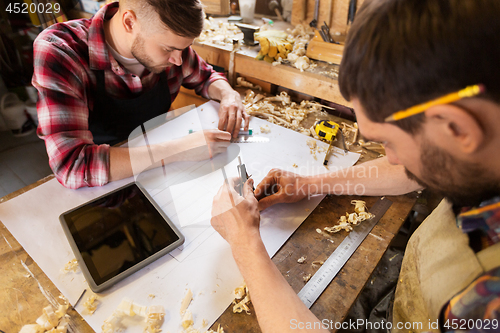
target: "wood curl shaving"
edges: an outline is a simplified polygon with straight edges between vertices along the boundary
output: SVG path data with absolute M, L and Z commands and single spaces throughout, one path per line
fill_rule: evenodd
M 244 282 L 242 285 L 236 288 L 234 292 L 235 298 L 233 301 L 233 313 L 240 313 L 244 311 L 248 314 L 250 314 L 250 310 L 248 306 L 249 303 L 251 302 L 249 293 L 248 288 Z
M 262 87 L 259 85 L 253 84 L 250 82 L 246 81 L 244 77 L 237 77 L 236 82 L 236 87 L 242 87 L 246 88 L 255 89 L 261 91 L 262 91 Z
M 314 35 L 314 29 L 307 25 L 297 24 L 293 30 L 287 29 L 289 35 L 286 39 L 294 41 L 293 50 L 287 55 L 287 59 L 282 59 L 287 61 L 302 72 L 305 70 L 310 70 L 318 66 L 306 56 L 306 46 Z
M 307 135 L 311 135 L 311 132 L 299 125 L 307 116 L 310 113 L 314 111 L 321 111 L 321 104 L 311 101 L 303 101 L 299 104 L 291 101 L 290 96 L 284 91 L 275 96 L 267 97 L 261 94 L 256 94 L 251 90 L 247 90 L 243 103 L 248 114 L 268 121 Z
M 218 45 L 224 45 L 233 46 L 233 40 L 238 40 L 239 44 L 243 38 L 243 35 L 241 31 L 234 23 L 230 23 L 219 21 L 217 21 L 210 17 L 204 21 L 204 25 L 203 30 L 200 35 L 196 40 L 203 43 L 210 43 Z
M 28 324 L 23 326 L 19 332 L 20 333 L 67 333 L 70 321 L 70 317 L 66 314 L 69 304 L 64 298 L 65 304 L 59 304 L 57 310 L 54 311 L 54 308 L 50 305 L 42 309 L 42 315 L 36 319 L 35 324 Z
M 71 272 L 76 273 L 79 267 L 77 259 L 72 259 L 65 265 L 62 271 L 64 272 L 62 273 L 67 273 Z
M 341 216 L 339 220 L 337 225 L 330 227 L 325 227 L 324 230 L 331 233 L 335 233 L 344 230 L 348 232 L 352 231 L 354 226 L 358 225 L 359 223 L 369 219 L 373 217 L 374 215 L 370 213 L 366 210 L 366 202 L 361 200 L 352 200 L 351 202 L 355 207 L 355 212 L 351 213 L 346 213 L 346 215 Z
M 126 317 L 132 317 L 136 316 L 143 317 L 145 322 L 144 333 L 157 333 L 161 332 L 161 327 L 163 324 L 165 313 L 164 307 L 160 305 L 154 305 L 147 307 L 139 304 L 127 298 L 124 298 L 112 314 L 104 322 L 101 328 L 103 333 L 114 333 L 123 331 L 126 327 L 122 324 L 122 320 Z
M 324 263 L 324 261 L 318 260 L 317 261 L 313 261 L 311 265 L 312 265 L 313 268 L 316 268 L 322 266 Z
M 90 295 L 87 299 L 83 304 L 83 305 L 86 309 L 91 315 L 95 312 L 99 303 L 98 298 L 96 295 Z

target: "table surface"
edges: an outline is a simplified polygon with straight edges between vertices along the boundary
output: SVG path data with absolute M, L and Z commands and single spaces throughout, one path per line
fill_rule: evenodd
M 42 309 L 50 304 L 47 297 L 56 299 L 62 294 L 0 221 L 0 312 L 0 332 L 11 333 L 18 332 L 23 325 L 33 323 L 42 313 Z M 391 207 L 359 247 L 329 286 L 312 307 L 312 311 L 320 320 L 326 319 L 338 322 L 343 320 L 393 239 L 401 227 L 416 201 L 418 194 L 413 193 L 402 196 L 387 197 L 394 202 Z M 315 229 L 334 225 L 340 216 L 352 211 L 351 199 L 361 199 L 367 201 L 367 207 L 371 207 L 379 198 L 375 197 L 328 196 L 316 208 L 273 257 L 273 261 L 296 293 L 305 285 L 303 277 L 308 274 L 313 274 L 318 269 L 312 267 L 311 262 L 318 260 L 326 260 L 347 235 L 344 231 L 332 235 L 318 234 Z M 228 304 L 228 308 L 215 323 L 212 327 L 223 326 L 226 333 L 241 332 L 260 332 L 254 312 L 249 315 L 243 313 L 235 315 L 232 311 L 232 305 Z M 70 309 L 71 322 L 75 332 L 88 333 L 94 332 L 76 311 Z M 319 117 L 338 121 L 351 122 L 323 113 L 309 114 L 302 124 L 306 129 Z M 53 178 L 49 176 L 35 183 L 0 199 L 0 204 L 19 195 Z M 379 157 L 379 152 L 364 150 L 358 164 Z M 296 260 L 303 256 L 307 257 L 306 263 L 300 265 Z
M 327 319 L 336 322 L 342 321 L 367 282 L 390 243 L 399 230 L 416 201 L 417 197 L 416 192 L 401 196 L 387 197 L 394 202 L 391 207 L 370 233 L 311 309 L 320 320 Z M 56 298 L 62 295 L 59 291 L 0 221 L 0 266 L 2 270 L 0 277 L 0 330 L 6 333 L 17 332 L 23 325 L 33 323 L 41 315 L 43 307 L 49 304 L 46 295 Z M 371 207 L 379 198 L 376 197 L 332 196 L 328 195 L 323 200 L 273 257 L 273 261 L 296 293 L 305 285 L 303 277 L 308 274 L 314 274 L 317 268 L 313 268 L 311 262 L 318 260 L 325 261 L 347 235 L 344 231 L 332 235 L 318 234 L 315 229 L 334 225 L 340 216 L 352 211 L 351 199 L 361 199 L 367 201 L 367 207 Z M 232 313 L 232 305 L 228 304 L 228 308 L 212 327 L 221 324 L 227 333 L 238 332 L 260 332 L 255 315 L 237 314 Z M 70 310 L 75 331 L 84 333 L 94 332 L 76 311 Z M 0 199 L 0 203 L 13 198 L 53 178 L 49 176 L 33 184 Z M 309 114 L 303 122 L 304 126 L 321 116 L 338 122 L 343 120 L 337 117 L 323 114 Z M 379 157 L 378 153 L 365 150 L 358 164 Z M 303 256 L 307 257 L 306 263 L 300 265 L 296 260 Z
M 411 193 L 403 196 L 387 197 L 394 202 L 391 207 L 363 242 L 311 309 L 320 320 L 327 319 L 336 322 L 342 321 L 361 291 L 416 201 L 416 193 Z M 56 298 L 61 295 L 59 291 L 0 221 L 0 267 L 2 267 L 0 295 L 0 330 L 6 333 L 17 332 L 25 324 L 33 323 L 41 315 L 43 307 L 49 304 L 45 295 Z M 296 293 L 304 286 L 303 276 L 314 273 L 316 269 L 310 264 L 317 260 L 325 261 L 347 235 L 343 231 L 332 235 L 318 234 L 315 229 L 333 225 L 340 215 L 352 210 L 351 199 L 365 199 L 369 208 L 379 199 L 375 197 L 333 196 L 328 195 L 294 233 L 272 259 Z M 214 327 L 221 323 L 226 332 L 260 332 L 254 312 L 250 315 L 232 313 L 232 307 L 228 303 L 228 308 L 215 323 Z M 69 314 L 72 318 L 77 332 L 94 332 L 75 310 L 70 310 Z M 50 176 L 1 199 L 6 201 L 29 190 L 54 177 Z M 296 260 L 303 256 L 307 257 L 306 263 L 300 265 Z

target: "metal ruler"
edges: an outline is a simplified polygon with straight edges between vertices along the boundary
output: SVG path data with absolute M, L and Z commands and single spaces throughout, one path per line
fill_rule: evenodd
M 304 304 L 309 308 L 311 307 L 342 268 L 347 261 L 371 231 L 375 225 L 382 217 L 392 204 L 392 201 L 382 196 L 369 211 L 376 216 L 368 220 L 363 222 L 358 226 L 356 226 L 335 250 L 325 262 L 300 291 L 298 295 Z
M 238 137 L 231 140 L 232 143 L 265 143 L 270 141 L 269 138 L 265 137 L 253 136 L 238 136 Z

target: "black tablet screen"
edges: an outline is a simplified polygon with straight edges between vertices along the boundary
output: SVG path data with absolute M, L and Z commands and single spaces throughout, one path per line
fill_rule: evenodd
M 131 185 L 68 213 L 64 217 L 70 231 L 90 273 L 97 285 L 101 284 L 168 246 L 180 239 L 177 235 L 169 226 L 161 215 L 142 192 L 135 184 Z

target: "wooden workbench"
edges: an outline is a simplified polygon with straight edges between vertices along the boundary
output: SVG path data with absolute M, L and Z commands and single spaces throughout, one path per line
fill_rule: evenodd
M 240 76 L 250 80 L 256 81 L 263 86 L 265 92 L 269 92 L 269 85 L 273 85 L 293 90 L 320 99 L 349 107 L 352 107 L 352 103 L 347 101 L 341 96 L 338 83 L 338 65 L 317 61 L 313 61 L 317 66 L 311 70 L 301 71 L 289 65 L 285 64 L 274 66 L 269 63 L 255 59 L 261 46 L 243 46 L 234 54 L 234 66 L 233 70 L 235 77 Z M 230 72 L 230 57 L 232 46 L 195 41 L 192 47 L 209 64 L 223 68 L 226 73 Z M 174 109 L 178 106 L 191 104 L 200 105 L 207 101 L 196 95 L 192 91 L 182 88 L 177 100 L 178 104 L 174 104 Z M 274 23 L 273 29 L 285 31 L 293 26 L 288 23 L 279 21 Z M 215 20 L 225 22 L 226 18 L 219 18 Z M 259 20 L 255 19 L 255 25 L 260 25 Z
M 42 308 L 48 305 L 47 295 L 56 298 L 60 296 L 60 292 L 35 263 L 0 221 L 0 313 L 0 331 L 7 333 L 18 332 L 23 325 L 33 323 L 42 314 Z M 416 200 L 416 193 L 389 198 L 394 202 L 390 209 L 372 231 L 326 290 L 311 309 L 318 318 L 341 322 L 346 315 L 412 208 Z M 297 293 L 304 285 L 303 275 L 314 274 L 315 270 L 310 263 L 316 260 L 325 260 L 343 240 L 347 234 L 343 231 L 332 235 L 318 234 L 315 229 L 333 225 L 347 210 L 352 211 L 351 200 L 361 197 L 327 196 L 275 255 L 273 261 Z M 291 89 L 319 98 L 339 104 L 350 106 L 340 95 L 337 80 L 330 73 L 335 73 L 338 66 L 334 65 L 322 64 L 314 71 L 301 72 L 289 66 L 273 66 L 265 62 L 253 59 L 259 48 L 245 48 L 235 54 L 235 72 L 239 75 Z M 224 327 L 226 333 L 243 332 L 260 332 L 254 313 L 250 315 L 232 313 L 232 307 L 228 303 L 228 308 L 216 322 L 214 328 L 219 324 Z M 196 43 L 193 48 L 211 64 L 226 68 L 229 64 L 230 48 L 213 45 Z M 89 333 L 94 332 L 75 310 L 69 310 L 76 332 Z M 19 195 L 53 178 L 51 176 L 0 199 L 0 203 Z M 376 197 L 362 198 L 370 208 L 377 199 Z M 361 158 L 360 162 L 376 158 L 378 154 L 372 155 L 368 153 Z M 307 259 L 306 264 L 298 264 L 297 259 L 305 255 Z M 206 101 L 196 96 L 196 105 L 202 104 Z M 181 94 L 176 101 L 187 105 Z
M 0 221 L 0 266 L 2 270 L 0 277 L 0 312 L 0 330 L 6 333 L 17 332 L 23 325 L 35 322 L 42 312 L 42 308 L 48 305 L 47 295 L 56 298 L 62 295 Z M 341 271 L 311 309 L 318 318 L 341 322 L 361 291 L 416 201 L 416 193 L 389 198 L 393 201 L 393 205 L 371 232 Z M 272 259 L 296 293 L 304 286 L 303 275 L 314 274 L 315 270 L 310 263 L 316 260 L 325 260 L 341 242 L 346 235 L 344 231 L 331 235 L 317 234 L 316 228 L 322 229 L 335 223 L 340 215 L 345 214 L 346 210 L 352 210 L 351 200 L 361 198 L 345 196 L 327 196 L 311 214 Z M 232 305 L 228 308 L 213 326 L 221 324 L 227 333 L 240 332 L 260 332 L 255 315 L 232 314 Z M 88 333 L 94 332 L 75 310 L 71 310 L 70 313 L 77 332 Z M 23 193 L 54 177 L 50 176 L 0 199 L 3 202 Z M 377 199 L 376 197 L 366 197 L 367 204 L 370 208 Z M 307 259 L 306 264 L 298 264 L 297 259 L 305 255 Z

